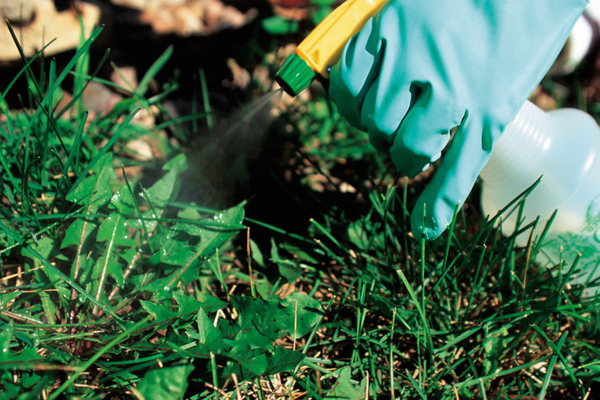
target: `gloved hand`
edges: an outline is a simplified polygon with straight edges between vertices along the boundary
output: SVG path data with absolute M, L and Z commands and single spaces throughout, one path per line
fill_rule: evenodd
M 381 151 L 388 151 L 396 167 L 404 174 L 413 177 L 438 159 L 451 138 L 451 128 L 458 128 L 436 173 L 419 199 L 411 217 L 412 233 L 418 238 L 434 239 L 450 225 L 456 205 L 462 205 L 472 188 L 479 173 L 489 158 L 494 142 L 516 115 L 524 102 L 554 61 L 573 26 L 587 4 L 585 0 L 391 0 L 346 46 L 340 61 L 331 71 L 329 93 L 342 115 L 354 125 L 368 132 L 372 144 Z

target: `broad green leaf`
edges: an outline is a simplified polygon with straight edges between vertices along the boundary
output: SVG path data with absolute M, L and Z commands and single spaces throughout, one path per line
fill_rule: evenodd
M 211 295 L 200 294 L 200 301 L 197 301 L 187 296 L 175 292 L 171 292 L 173 298 L 179 303 L 179 307 L 178 311 L 174 311 L 160 304 L 148 301 L 141 301 L 143 308 L 149 313 L 155 317 L 158 322 L 164 321 L 175 318 L 180 317 L 189 313 L 195 313 L 202 309 L 207 313 L 215 312 L 227 306 L 227 303 Z M 164 280 L 161 279 L 162 284 L 165 285 Z
M 110 182 L 117 177 L 112 166 L 112 153 L 105 153 L 92 168 L 92 175 L 84 179 L 78 184 L 73 187 L 66 197 L 70 201 L 87 205 L 86 215 L 95 214 L 100 206 L 104 205 L 111 198 L 112 194 Z M 77 277 L 83 269 L 83 265 L 87 263 L 87 259 L 85 255 L 88 253 L 87 245 L 90 234 L 95 231 L 98 225 L 91 220 L 87 219 L 76 219 L 68 228 L 64 239 L 61 245 L 61 249 L 71 245 L 77 246 L 77 253 L 74 259 L 70 276 Z
M 143 198 L 144 196 L 151 206 L 148 211 L 144 213 L 144 217 L 148 219 L 145 223 L 146 229 L 150 232 L 154 231 L 158 223 L 157 219 L 163 216 L 164 208 L 164 203 L 174 199 L 178 193 L 180 181 L 178 175 L 187 169 L 187 161 L 184 155 L 180 154 L 165 164 L 162 169 L 168 172 L 164 175 L 148 189 L 143 194 Z
M 265 266 L 264 259 L 263 255 L 258 246 L 254 240 L 250 240 L 251 255 L 253 260 L 260 266 L 263 267 Z
M 47 236 L 37 240 L 31 247 L 33 248 L 40 254 L 45 258 L 49 258 L 50 255 L 54 249 L 54 240 Z M 24 253 L 23 255 L 27 257 L 31 258 L 30 254 Z M 37 261 L 34 257 L 33 259 Z
M 174 292 L 173 295 L 173 299 L 177 302 L 179 306 L 178 313 L 180 315 L 186 315 L 194 313 L 197 313 L 199 309 L 203 307 L 203 303 L 200 302 L 194 298 L 180 293 Z
M 124 285 L 123 270 L 122 272 L 123 267 L 122 263 L 119 262 L 117 253 L 111 252 L 110 254 L 104 253 L 98 260 L 92 274 L 92 278 L 95 280 L 101 278 L 101 275 L 104 274 L 113 276 L 119 285 Z
M 348 236 L 351 242 L 359 248 L 363 250 L 367 250 L 370 243 L 371 243 L 373 234 L 365 230 L 365 225 L 368 221 L 361 220 L 351 222 L 348 228 Z
M 299 266 L 297 260 L 287 260 L 280 257 L 278 246 L 273 238 L 271 238 L 271 256 L 270 260 L 277 265 L 280 275 L 285 278 L 289 282 L 293 282 L 302 276 L 302 270 Z
M 301 352 L 295 351 L 282 347 L 274 347 L 268 357 L 268 367 L 266 373 L 270 375 L 283 372 L 293 371 L 297 366 L 305 357 Z
M 293 371 L 304 358 L 302 353 L 279 347 L 253 348 L 247 343 L 237 341 L 235 345 L 227 356 L 231 359 L 228 363 L 223 375 L 228 376 L 234 373 L 246 379 L 279 373 Z
M 289 334 L 298 338 L 310 332 L 319 319 L 322 310 L 318 301 L 300 293 L 293 293 L 283 300 L 275 299 L 265 300 L 253 298 L 249 296 L 231 296 L 231 303 L 240 315 L 236 325 L 225 327 L 222 331 L 225 338 L 247 341 L 253 347 L 268 347 L 279 338 Z
M 99 228 L 96 240 L 99 242 L 108 242 L 106 247 L 119 246 L 132 246 L 136 244 L 135 240 L 129 238 L 128 225 L 127 219 L 121 214 L 117 212 L 113 212 L 103 221 Z
M 225 243 L 236 235 L 239 229 L 226 230 L 216 229 L 203 229 L 200 238 L 200 242 L 197 248 L 198 256 L 204 258 L 210 258 L 218 248 L 222 247 Z M 224 224 L 233 224 L 238 225 L 242 223 L 244 216 L 244 210 L 241 204 L 215 215 L 215 221 Z
M 188 377 L 195 367 L 188 365 L 178 365 L 180 366 L 167 367 L 148 371 L 137 385 L 137 389 L 145 399 L 177 400 L 183 399 L 188 385 Z
M 72 202 L 91 206 L 90 212 L 94 213 L 96 209 L 107 202 L 112 196 L 112 192 L 110 186 L 110 181 L 117 178 L 112 165 L 112 153 L 108 152 L 101 157 L 91 170 L 92 175 L 83 179 L 80 184 L 72 188 L 65 198 Z
M 172 294 L 173 299 L 177 302 L 179 306 L 177 312 L 179 318 L 175 320 L 173 324 L 174 328 L 179 328 L 187 326 L 197 319 L 197 315 L 199 311 L 202 307 L 202 303 L 191 297 L 174 291 Z
M 228 363 L 223 375 L 228 376 L 235 373 L 243 379 L 251 379 L 255 377 L 262 376 L 266 373 L 268 366 L 267 355 L 270 349 L 266 348 L 254 348 L 246 341 L 237 341 L 227 355 L 231 359 Z
M 9 304 L 22 294 L 22 292 L 18 291 L 11 291 L 13 292 L 8 292 L 0 293 L 0 309 L 2 309 L 7 308 Z
M 135 283 L 137 287 L 137 290 L 142 291 L 150 292 L 154 294 L 153 300 L 158 301 L 172 297 L 172 292 L 170 286 L 171 282 L 173 281 L 173 277 L 169 276 L 153 280 L 152 280 L 143 286 L 138 286 L 141 284 L 135 279 L 130 280 Z
M 366 391 L 366 378 L 361 381 L 359 385 L 356 385 L 351 382 L 351 367 L 347 366 L 342 368 L 336 381 L 326 395 L 324 399 L 336 399 L 357 400 L 361 400 L 365 399 Z
M 188 167 L 188 163 L 187 159 L 184 154 L 179 154 L 164 164 L 162 169 L 170 172 L 174 172 L 178 174 L 184 172 Z
M 142 300 L 140 302 L 143 308 L 150 314 L 155 317 L 154 323 L 158 325 L 157 329 L 163 329 L 169 326 L 170 322 L 176 319 L 178 315 L 177 313 L 164 306 L 160 304 L 156 304 L 152 302 Z
M 55 381 L 55 373 L 50 371 L 43 371 L 39 372 L 33 371 L 28 371 L 23 373 L 19 382 L 23 389 L 27 391 L 27 394 L 21 395 L 20 400 L 43 398 L 42 393 L 44 391 Z
M 125 217 L 129 217 L 133 216 L 134 210 L 134 201 L 130 189 L 126 186 L 124 186 L 116 193 L 111 197 L 110 202 L 111 206 L 115 208 L 119 213 Z
M 86 220 L 78 218 L 72 222 L 66 230 L 64 238 L 62 242 L 61 247 L 62 248 L 72 245 L 78 246 L 85 242 L 91 233 L 97 228 L 98 224 L 93 222 L 92 223 L 90 219 Z
M 37 271 L 34 272 L 37 280 L 41 284 L 47 284 L 49 281 L 58 291 L 67 289 L 62 284 L 62 280 L 53 270 L 46 268 L 42 268 L 43 272 Z M 54 250 L 54 240 L 47 235 L 31 245 L 32 248 L 40 254 L 43 258 L 48 259 Z M 55 302 L 46 291 L 41 291 L 39 294 L 40 299 L 38 300 L 44 309 L 47 319 L 50 323 L 54 323 L 54 316 L 56 312 L 56 306 Z M 41 265 L 40 261 L 24 248 L 22 248 L 21 252 L 24 257 L 32 259 L 35 266 Z M 64 302 L 64 297 L 59 300 Z
M 170 281 L 168 285 L 171 289 L 175 287 L 179 284 L 182 285 L 186 285 L 194 280 L 198 278 L 200 271 L 200 264 L 197 260 L 193 260 L 191 263 L 176 270 L 170 277 Z
M 150 262 L 155 265 L 161 263 L 165 258 L 170 257 L 171 254 L 176 254 L 185 246 L 189 246 L 190 237 L 184 233 L 175 231 L 174 229 L 160 230 L 153 236 L 151 237 L 150 242 L 156 252 L 150 258 Z
M 208 294 L 200 293 L 199 295 L 199 299 L 203 307 L 206 312 L 215 312 L 228 306 L 228 303 L 221 300 L 214 296 Z
M 4 361 L 5 360 L 11 358 L 10 348 L 10 344 L 14 334 L 14 324 L 11 320 L 8 324 L 3 324 L 0 333 L 0 360 Z
M 195 252 L 193 247 L 188 245 L 182 245 L 182 243 L 174 241 L 173 245 L 165 255 L 161 257 L 161 261 L 166 264 L 178 266 L 184 266 L 190 263 L 197 257 L 197 253 Z
M 198 319 L 197 317 L 199 338 L 198 339 L 199 343 L 203 346 L 209 351 L 217 354 L 221 352 L 223 348 L 223 339 L 221 334 L 219 330 L 215 327 L 205 311 L 201 308 L 198 313 Z

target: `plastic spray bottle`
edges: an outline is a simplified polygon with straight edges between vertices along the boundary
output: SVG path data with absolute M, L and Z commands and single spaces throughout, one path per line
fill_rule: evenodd
M 592 270 L 592 279 L 600 275 L 600 268 L 594 269 L 600 262 L 600 129 L 590 115 L 578 110 L 566 109 L 545 113 L 530 102 L 526 102 L 515 119 L 496 142 L 491 159 L 481 174 L 483 182 L 482 203 L 484 212 L 494 215 L 502 208 L 543 175 L 542 181 L 528 197 L 523 215 L 528 222 L 538 217 L 549 218 L 555 210 L 559 210 L 545 242 L 540 260 L 558 264 L 561 260 L 572 261 L 581 253 L 580 265 L 585 269 L 572 277 L 572 282 L 585 282 Z M 308 87 L 315 78 L 325 83 L 329 76 L 329 70 L 339 59 L 344 46 L 388 0 L 346 0 L 316 27 L 299 45 L 294 54 L 287 59 L 276 75 L 276 81 L 292 98 Z M 503 223 L 504 233 L 510 234 L 515 226 L 516 214 Z M 592 39 L 586 34 L 581 41 L 590 45 Z M 523 245 L 527 242 L 527 237 L 523 236 L 517 239 Z
M 570 265 L 580 253 L 578 271 L 572 276 L 571 283 L 581 283 L 590 282 L 600 275 L 600 267 L 596 268 L 600 261 L 600 129 L 592 117 L 580 110 L 567 109 L 545 112 L 530 102 L 526 102 L 513 122 L 509 124 L 500 138 L 495 142 L 490 160 L 480 175 L 482 182 L 482 205 L 484 213 L 493 216 L 503 207 L 534 183 L 541 176 L 541 181 L 528 195 L 525 201 L 522 216 L 525 220 L 521 226 L 532 221 L 539 215 L 542 228 L 556 209 L 557 213 L 544 242 L 538 262 L 547 262 L 552 266 L 564 260 Z M 505 234 L 512 233 L 516 225 L 517 212 L 513 212 L 501 224 Z M 517 244 L 525 245 L 528 239 L 527 233 L 517 237 Z

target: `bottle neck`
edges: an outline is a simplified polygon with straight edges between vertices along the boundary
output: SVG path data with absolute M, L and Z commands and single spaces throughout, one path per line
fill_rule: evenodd
M 530 175 L 533 180 L 537 179 L 542 173 L 539 162 L 535 162 L 535 154 L 541 154 L 551 145 L 551 138 L 547 135 L 549 123 L 546 113 L 531 102 L 526 101 L 514 120 L 506 127 L 502 135 L 494 144 L 492 155 L 486 166 L 479 176 L 489 185 L 498 185 L 509 184 L 517 176 Z

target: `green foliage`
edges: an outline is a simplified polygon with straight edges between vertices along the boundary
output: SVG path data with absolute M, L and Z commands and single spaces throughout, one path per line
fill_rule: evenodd
M 168 400 L 174 400 L 183 399 L 188 385 L 188 378 L 193 369 L 191 365 L 183 365 L 151 370 L 147 372 L 137 385 L 138 392 L 146 399 L 158 398 Z
M 148 70 L 137 89 L 119 88 L 130 94 L 105 114 L 89 119 L 81 99 L 82 91 L 95 74 L 89 67 L 88 49 L 99 30 L 80 46 L 64 71 L 37 76 L 29 59 L 19 75 L 29 83 L 29 107 L 10 111 L 3 100 L 13 84 L 0 94 L 0 193 L 0 398 L 126 398 L 207 399 L 243 396 L 254 399 L 297 398 L 334 399 L 591 398 L 600 378 L 598 337 L 600 299 L 594 289 L 568 284 L 569 265 L 539 267 L 531 261 L 543 248 L 545 230 L 541 223 L 519 226 L 512 237 L 500 235 L 501 215 L 484 221 L 478 214 L 475 198 L 458 213 L 448 233 L 433 243 L 415 241 L 408 229 L 408 212 L 423 183 L 398 179 L 389 169 L 389 163 L 368 145 L 368 137 L 345 123 L 320 89 L 315 89 L 309 102 L 297 100 L 281 118 L 296 143 L 284 163 L 283 177 L 262 175 L 274 203 L 265 203 L 266 221 L 254 218 L 245 203 L 220 211 L 178 201 L 181 177 L 189 165 L 177 147 L 162 141 L 170 158 L 153 180 L 129 176 L 123 167 L 133 165 L 126 155 L 125 144 L 141 135 L 159 135 L 158 129 L 136 125 L 134 115 L 153 106 L 163 111 L 161 127 L 178 125 L 165 114 L 161 102 L 177 85 L 166 85 L 156 94 L 153 80 L 174 50 L 169 48 Z M 69 106 L 58 109 L 68 73 L 75 77 Z M 524 248 L 515 245 L 516 234 L 530 235 L 530 245 Z M 518 212 L 521 198 L 504 210 Z M 285 206 L 285 218 L 269 216 Z M 324 11 L 331 1 L 313 2 Z
M 294 33 L 298 31 L 299 27 L 298 22 L 293 20 L 288 20 L 278 15 L 274 15 L 261 21 L 261 25 L 265 31 L 272 35 L 282 35 Z
M 326 179 L 304 179 L 314 196 L 328 206 L 314 209 L 312 223 L 305 231 L 286 231 L 284 225 L 274 226 L 253 222 L 271 231 L 271 260 L 284 278 L 318 286 L 314 290 L 330 300 L 319 334 L 322 340 L 308 343 L 303 350 L 308 356 L 303 363 L 318 374 L 306 372 L 297 382 L 310 398 L 429 398 L 442 399 L 467 398 L 542 397 L 578 398 L 592 392 L 598 383 L 598 376 L 594 366 L 598 348 L 591 344 L 597 332 L 599 298 L 596 289 L 566 284 L 571 265 L 540 267 L 531 262 L 543 248 L 545 226 L 541 223 L 518 226 L 514 235 L 504 238 L 500 232 L 501 214 L 485 221 L 473 211 L 473 206 L 459 211 L 449 231 L 440 239 L 431 243 L 415 241 L 408 230 L 408 210 L 418 191 L 419 182 L 397 181 L 382 164 L 373 163 L 361 182 L 340 170 L 340 165 L 347 168 L 363 159 L 371 160 L 371 150 L 356 142 L 342 149 L 328 149 L 330 140 L 319 141 L 322 130 L 339 139 L 362 136 L 344 127 L 334 109 L 327 112 L 326 104 L 316 91 L 311 104 L 300 104 L 298 110 L 311 110 L 311 119 L 297 115 L 301 143 L 297 165 L 316 165 L 309 173 L 325 177 L 330 184 L 314 185 Z M 359 193 L 354 202 L 325 203 L 328 198 L 340 199 L 344 182 L 351 183 Z M 530 246 L 523 248 L 515 244 L 516 235 L 531 236 Z M 502 212 L 518 212 L 525 193 Z M 291 267 L 301 269 L 302 276 L 288 274 Z M 336 157 L 339 151 L 346 151 L 346 157 Z M 352 206 L 361 208 L 359 212 L 350 212 Z
M 152 80 L 173 52 L 169 48 L 142 77 L 139 87 L 107 113 L 88 122 L 84 105 L 80 104 L 81 92 L 94 77 L 87 74 L 88 47 L 101 30 L 97 30 L 81 47 L 61 75 L 38 78 L 26 59 L 23 73 L 34 88 L 31 109 L 12 111 L 3 106 L 0 183 L 3 187 L 0 226 L 2 289 L 0 296 L 0 383 L 3 399 L 122 396 L 129 394 L 142 398 L 184 399 L 192 392 L 205 392 L 208 384 L 221 385 L 235 373 L 241 381 L 294 370 L 306 356 L 280 345 L 279 341 L 292 334 L 298 340 L 313 331 L 323 311 L 319 302 L 299 292 L 282 300 L 261 289 L 266 299 L 220 293 L 217 288 L 228 285 L 222 271 L 235 253 L 232 241 L 240 230 L 246 230 L 243 203 L 225 210 L 208 210 L 193 204 L 177 203 L 182 173 L 189 167 L 183 154 L 173 156 L 146 188 L 136 176 L 131 182 L 123 166 L 132 163 L 121 153 L 125 143 L 142 135 L 159 135 L 158 129 L 136 126 L 133 116 L 152 105 L 160 109 L 160 100 L 170 89 L 146 99 Z M 75 78 L 73 99 L 66 108 L 58 108 L 62 81 L 70 72 Z

